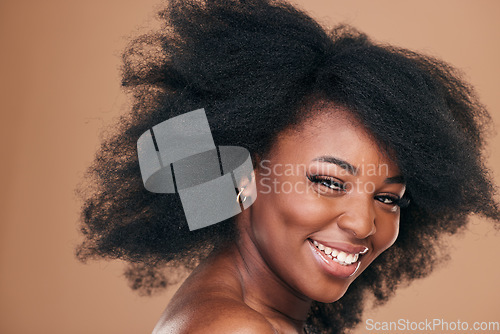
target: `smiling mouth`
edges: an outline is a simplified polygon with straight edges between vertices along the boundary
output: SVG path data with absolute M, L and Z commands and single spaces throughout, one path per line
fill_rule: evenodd
M 309 239 L 318 250 L 327 257 L 337 263 L 341 265 L 346 266 L 357 263 L 359 259 L 367 250 L 365 250 L 355 253 L 349 253 L 341 250 L 326 246 L 315 240 Z

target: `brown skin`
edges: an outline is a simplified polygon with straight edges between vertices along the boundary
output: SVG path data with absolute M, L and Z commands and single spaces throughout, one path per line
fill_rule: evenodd
M 261 160 L 254 172 L 258 195 L 253 205 L 235 218 L 241 237 L 228 247 L 212 255 L 194 270 L 174 296 L 153 333 L 301 333 L 312 301 L 333 302 L 341 298 L 353 280 L 381 253 L 394 243 L 398 233 L 400 210 L 391 200 L 402 197 L 406 187 L 398 181 L 399 172 L 397 167 L 381 150 L 364 128 L 348 113 L 332 106 L 322 106 L 336 111 L 328 114 L 321 113 L 309 119 L 298 128 L 281 133 L 266 160 Z M 310 239 L 321 241 L 367 247 L 368 251 L 359 258 L 359 267 L 351 277 L 340 277 L 337 272 L 347 269 L 335 263 L 332 275 L 320 262 Z M 357 172 L 334 163 L 314 160 L 325 156 L 335 157 L 357 168 Z M 313 182 L 310 175 L 318 175 Z M 342 183 L 347 189 L 338 188 Z

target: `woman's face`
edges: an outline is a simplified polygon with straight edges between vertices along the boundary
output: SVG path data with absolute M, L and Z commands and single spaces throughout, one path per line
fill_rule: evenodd
M 257 185 L 258 197 L 250 208 L 248 233 L 263 259 L 275 274 L 290 287 L 311 299 L 323 302 L 337 301 L 345 292 L 350 284 L 376 257 L 393 244 L 398 234 L 400 211 L 398 201 L 404 194 L 405 188 L 397 166 L 386 157 L 363 127 L 344 111 L 331 111 L 310 119 L 294 131 L 286 131 L 280 135 L 266 160 L 260 160 L 255 174 Z

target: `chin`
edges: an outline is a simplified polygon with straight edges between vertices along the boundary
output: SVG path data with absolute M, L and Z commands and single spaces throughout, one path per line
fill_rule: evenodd
M 326 294 L 318 295 L 318 297 L 313 299 L 315 300 L 315 301 L 323 303 L 333 303 L 337 301 L 343 297 L 348 289 L 346 288 L 345 290 L 340 293 L 332 294 Z
M 337 284 L 326 284 L 325 287 L 320 290 L 316 289 L 308 294 L 308 297 L 315 301 L 323 303 L 333 303 L 337 301 L 343 297 L 347 291 L 352 281 L 348 283 L 345 283 L 340 286 Z

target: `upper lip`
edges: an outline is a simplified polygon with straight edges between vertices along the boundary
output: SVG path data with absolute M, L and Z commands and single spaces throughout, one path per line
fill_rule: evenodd
M 322 244 L 325 246 L 349 253 L 354 254 L 358 253 L 361 254 L 365 254 L 369 249 L 369 248 L 363 245 L 354 245 L 349 243 L 336 241 L 330 242 L 317 239 L 315 239 L 309 238 L 312 240 Z

